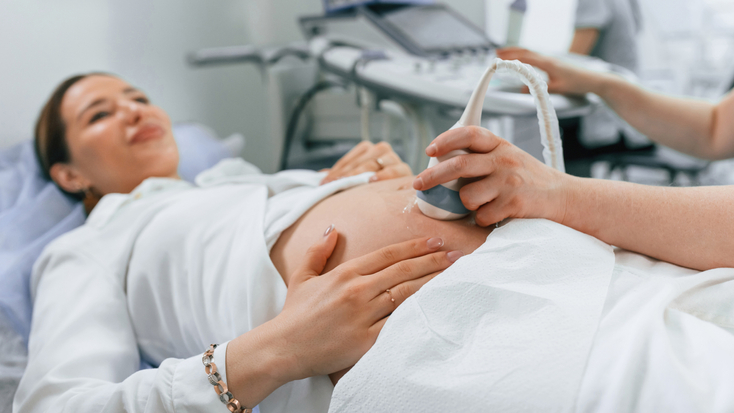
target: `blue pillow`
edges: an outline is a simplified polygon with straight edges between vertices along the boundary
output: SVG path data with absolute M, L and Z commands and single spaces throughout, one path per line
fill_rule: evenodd
M 55 238 L 83 224 L 86 218 L 82 204 L 59 190 L 55 185 L 44 178 L 35 156 L 32 141 L 28 141 L 0 151 L 0 309 L 14 328 L 27 343 L 30 327 L 32 308 L 30 296 L 30 277 L 33 264 L 46 245 Z M 198 173 L 209 168 L 225 158 L 233 156 L 225 141 L 220 140 L 206 127 L 194 123 L 176 124 L 173 129 L 180 152 L 179 174 L 183 179 L 192 182 Z

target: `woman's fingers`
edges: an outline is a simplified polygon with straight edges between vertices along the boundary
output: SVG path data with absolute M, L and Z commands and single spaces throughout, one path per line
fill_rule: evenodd
M 351 161 L 343 169 L 346 176 L 356 175 L 358 170 L 360 173 L 370 171 L 376 171 L 382 168 L 385 164 L 385 162 L 395 162 L 387 155 L 392 154 L 399 160 L 392 150 L 392 147 L 386 142 L 380 142 L 370 147 L 370 148 Z
M 310 278 L 321 274 L 336 245 L 338 237 L 337 232 L 332 225 L 325 229 L 323 239 L 313 245 L 307 250 L 302 264 L 295 272 L 291 278 L 290 284 L 302 282 Z
M 366 172 L 379 172 L 385 168 L 389 168 L 397 165 L 402 162 L 398 156 L 391 149 L 383 150 L 377 150 L 377 145 L 375 145 L 375 150 L 369 151 L 361 157 L 353 162 L 347 169 L 342 172 L 343 176 L 351 176 L 360 174 Z
M 370 182 L 374 182 L 379 181 L 393 179 L 405 176 L 411 176 L 412 172 L 411 167 L 405 163 L 401 162 L 400 163 L 386 167 L 376 172 L 375 175 L 370 178 Z
M 393 245 L 342 264 L 324 276 L 317 276 L 322 270 L 336 243 L 336 233 L 332 228 L 322 241 L 310 249 L 298 274 L 293 274 L 282 311 L 270 324 L 280 332 L 278 336 L 289 338 L 280 341 L 284 347 L 278 352 L 293 355 L 297 361 L 289 370 L 288 381 L 321 374 L 327 374 L 340 371 L 354 364 L 374 343 L 387 314 L 459 257 L 459 252 L 437 252 L 444 244 L 440 238 L 421 238 Z M 375 298 L 389 288 L 391 292 L 379 301 Z
M 367 141 L 362 141 L 353 148 L 345 155 L 336 162 L 332 168 L 332 170 L 337 169 L 342 169 L 356 159 L 360 157 L 374 146 L 371 142 Z
M 385 142 L 380 142 L 376 144 L 369 142 L 363 142 L 359 144 L 337 162 L 322 181 L 322 184 L 344 177 L 357 175 L 364 172 L 378 171 L 385 168 L 402 163 L 399 157 L 393 150 L 389 143 Z
M 388 246 L 379 250 L 355 259 L 349 262 L 349 271 L 354 271 L 362 275 L 367 275 L 374 274 L 399 262 L 434 252 L 443 246 L 443 240 L 440 238 L 432 238 L 424 237 Z
M 375 317 L 378 321 L 392 313 L 395 309 L 431 280 L 443 272 L 443 270 L 427 274 L 422 277 L 401 283 L 383 291 L 370 302 L 374 307 Z
M 374 295 L 377 296 L 386 290 L 410 281 L 424 277 L 424 276 L 445 270 L 463 254 L 459 251 L 441 251 L 437 252 L 399 262 L 369 277 L 368 281 L 372 286 Z
M 362 141 L 336 162 L 327 175 L 320 183 L 324 184 L 348 175 L 345 174 L 346 170 L 349 169 L 349 165 L 366 153 L 374 145 L 368 141 Z

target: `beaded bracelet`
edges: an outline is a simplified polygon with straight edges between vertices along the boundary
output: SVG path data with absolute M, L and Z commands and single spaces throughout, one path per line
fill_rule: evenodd
M 233 413 L 252 413 L 252 410 L 246 407 L 242 406 L 238 400 L 234 398 L 233 394 L 229 390 L 218 371 L 216 365 L 213 361 L 213 354 L 218 345 L 216 344 L 211 344 L 209 349 L 203 354 L 202 361 L 205 367 L 205 372 L 209 381 L 214 387 L 215 391 L 219 397 L 220 401 L 225 404 L 228 410 Z

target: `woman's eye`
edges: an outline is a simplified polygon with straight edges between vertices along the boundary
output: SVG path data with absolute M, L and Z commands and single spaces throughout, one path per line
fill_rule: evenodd
M 136 98 L 135 101 L 145 104 L 149 104 L 149 99 L 145 97 L 138 97 L 140 98 Z
M 89 124 L 95 123 L 95 122 L 108 116 L 109 114 L 110 113 L 105 111 L 102 111 L 95 113 L 90 120 Z

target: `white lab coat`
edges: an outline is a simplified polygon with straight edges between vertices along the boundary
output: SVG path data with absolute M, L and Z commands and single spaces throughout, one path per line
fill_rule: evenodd
M 226 342 L 275 317 L 283 306 L 287 288 L 269 258 L 269 251 L 280 233 L 317 202 L 332 193 L 368 180 L 368 173 L 318 187 L 322 174 L 302 171 L 262 176 L 242 161 L 226 161 L 201 176 L 199 188 L 180 180 L 149 178 L 131 193 L 106 195 L 90 214 L 86 224 L 51 243 L 37 261 L 31 281 L 34 310 L 30 337 L 28 366 L 15 396 L 14 412 L 207 412 L 226 411 L 206 377 L 200 356 L 210 343 L 225 343 L 216 350 L 213 360 L 226 379 Z M 333 386 L 327 377 L 321 376 L 284 384 L 260 404 L 260 412 L 318 412 L 327 410 Z M 159 368 L 139 370 L 141 358 Z

